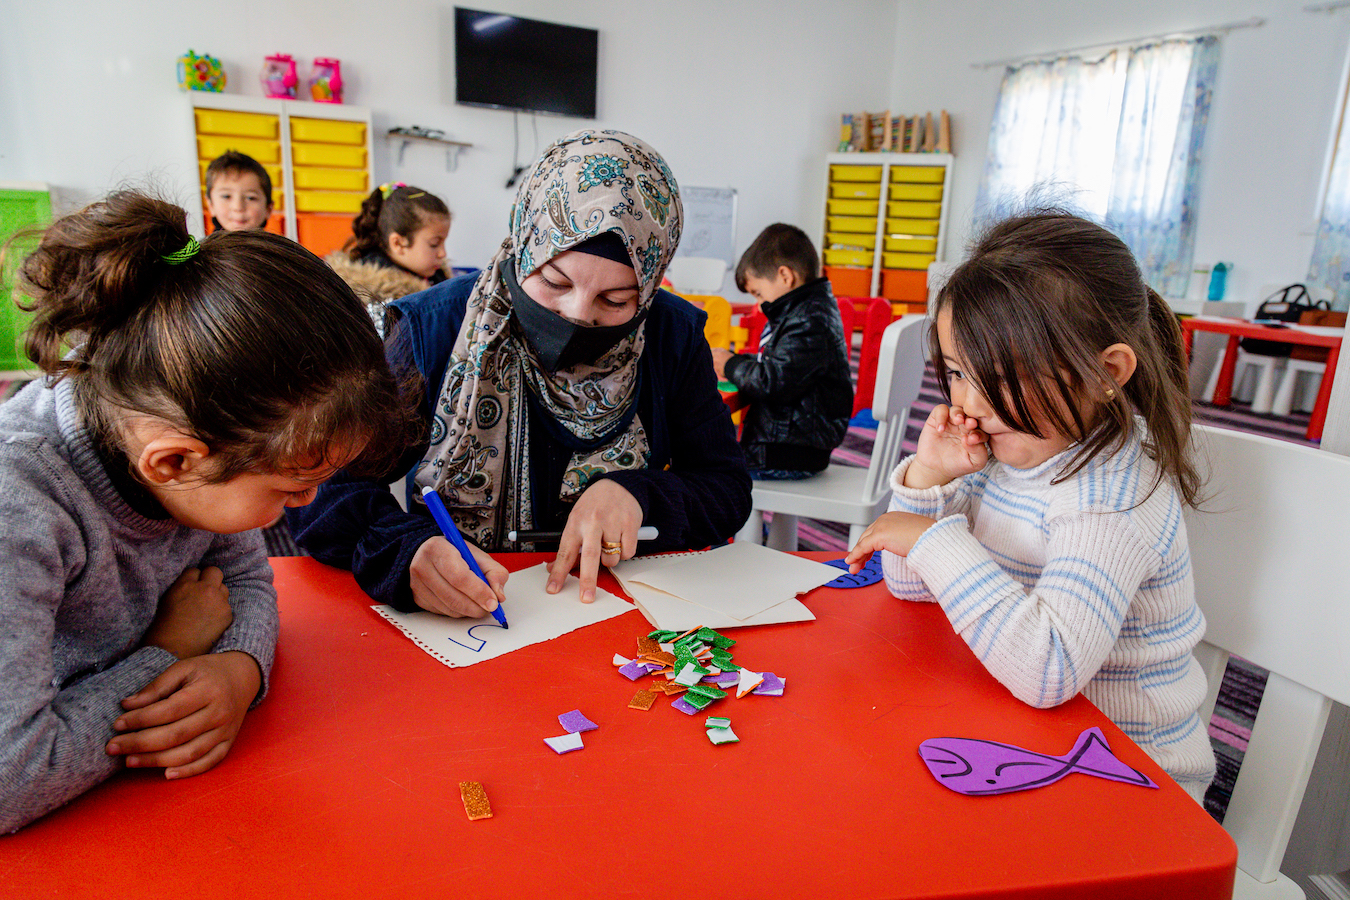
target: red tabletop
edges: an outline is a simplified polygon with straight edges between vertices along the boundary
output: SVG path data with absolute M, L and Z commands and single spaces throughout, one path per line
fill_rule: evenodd
M 965 898 L 1230 897 L 1237 851 L 1226 833 L 1083 697 L 1046 711 L 1020 704 L 984 671 L 935 605 L 898 601 L 881 585 L 851 591 L 820 589 L 805 597 L 818 621 L 733 630 L 735 661 L 787 677 L 785 696 L 721 700 L 706 713 L 729 717 L 741 743 L 714 747 L 705 736 L 704 716 L 686 717 L 662 699 L 646 713 L 626 708 L 637 686 L 616 673 L 610 657 L 630 653 L 649 626 L 637 611 L 471 667 L 447 669 L 376 615 L 349 575 L 303 558 L 275 559 L 283 627 L 269 698 L 250 714 L 229 758 L 202 776 L 171 783 L 150 772 L 126 772 L 0 843 L 0 897 L 271 898 L 494 897 Z M 1061 755 L 1091 725 L 1101 726 L 1118 757 L 1163 785 L 1157 791 L 1075 774 L 1042 789 L 979 799 L 955 794 L 934 781 L 916 754 L 919 742 L 937 736 L 984 737 Z M 577 707 L 599 725 L 579 752 L 556 756 L 542 740 L 562 733 L 556 716 Z M 469 822 L 460 802 L 459 781 L 483 782 L 495 817 Z M 502 556 L 511 569 L 535 564 L 545 555 Z
M 1290 325 L 1286 327 L 1272 327 L 1243 319 L 1209 316 L 1193 316 L 1180 319 L 1187 353 L 1191 353 L 1194 331 L 1204 331 L 1225 334 L 1229 337 L 1219 377 L 1215 387 L 1213 402 L 1220 406 L 1229 405 L 1240 339 L 1246 337 L 1288 344 L 1295 344 L 1327 348 L 1329 353 L 1325 371 L 1306 433 L 1308 440 L 1320 440 L 1325 422 L 1335 370 L 1344 333 L 1343 328 Z

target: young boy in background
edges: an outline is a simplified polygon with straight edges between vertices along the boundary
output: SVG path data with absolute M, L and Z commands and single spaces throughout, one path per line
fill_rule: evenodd
M 271 179 L 263 166 L 251 157 L 237 151 L 229 150 L 215 159 L 208 165 L 205 178 L 208 210 L 212 218 L 213 229 L 234 231 L 265 227 L 273 209 Z
M 795 226 L 780 223 L 768 226 L 742 255 L 735 272 L 737 287 L 756 298 L 768 321 L 757 354 L 734 354 L 716 347 L 712 352 L 718 377 L 734 383 L 749 404 L 740 442 L 752 477 L 761 480 L 798 480 L 818 473 L 828 467 L 831 451 L 842 442 L 852 411 L 853 391 L 841 318 L 828 280 L 820 275 L 819 255 L 807 235 Z

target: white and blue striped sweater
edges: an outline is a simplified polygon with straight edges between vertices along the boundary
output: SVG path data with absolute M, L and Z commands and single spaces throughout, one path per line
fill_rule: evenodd
M 1180 497 L 1166 479 L 1147 497 L 1158 470 L 1136 440 L 1113 457 L 1096 459 L 1075 476 L 1053 485 L 1052 480 L 1074 453 L 1075 446 L 1035 468 L 1020 470 L 993 461 L 980 472 L 923 491 L 902 487 L 909 458 L 892 475 L 892 509 L 937 518 L 905 557 L 883 551 L 883 571 L 892 593 L 907 600 L 937 600 L 953 625 L 990 672 L 1018 698 L 1035 707 L 1054 707 L 1082 692 L 1199 801 L 1215 771 L 1206 727 L 1196 713 L 1206 694 L 1206 679 L 1190 652 L 1204 634 L 1205 620 L 1196 603 Z

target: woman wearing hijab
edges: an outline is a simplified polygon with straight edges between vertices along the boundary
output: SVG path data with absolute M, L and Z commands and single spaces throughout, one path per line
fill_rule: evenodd
M 452 616 L 483 616 L 503 598 L 507 572 L 486 553 L 533 548 L 507 539 L 512 531 L 561 530 L 558 555 L 550 567 L 549 591 L 556 592 L 579 559 L 582 602 L 593 600 L 598 568 L 635 555 L 639 526 L 655 525 L 660 537 L 641 546 L 644 553 L 697 548 L 723 542 L 734 534 L 749 514 L 751 485 L 728 413 L 717 390 L 701 311 L 658 287 L 679 241 L 683 213 L 677 185 L 663 159 L 644 142 L 621 132 L 587 130 L 564 137 L 546 150 L 522 184 L 511 212 L 509 233 L 488 268 L 391 303 L 386 327 L 391 362 L 421 380 L 430 441 L 404 460 L 418 489 L 430 487 L 440 493 L 492 587 L 475 577 L 417 500 L 406 514 L 383 483 L 338 476 L 320 488 L 316 501 L 287 514 L 298 542 L 324 563 L 350 569 L 369 596 L 402 610 L 422 609 Z

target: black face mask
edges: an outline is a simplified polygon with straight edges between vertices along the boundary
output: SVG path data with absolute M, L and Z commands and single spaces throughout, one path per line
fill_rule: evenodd
M 514 315 L 529 346 L 542 368 L 552 373 L 581 364 L 593 364 L 622 340 L 634 332 L 646 318 L 647 308 L 640 309 L 628 322 L 611 326 L 588 326 L 577 324 L 537 304 L 518 284 L 514 270 L 514 260 L 509 259 L 502 262 L 503 278 L 511 296 Z

